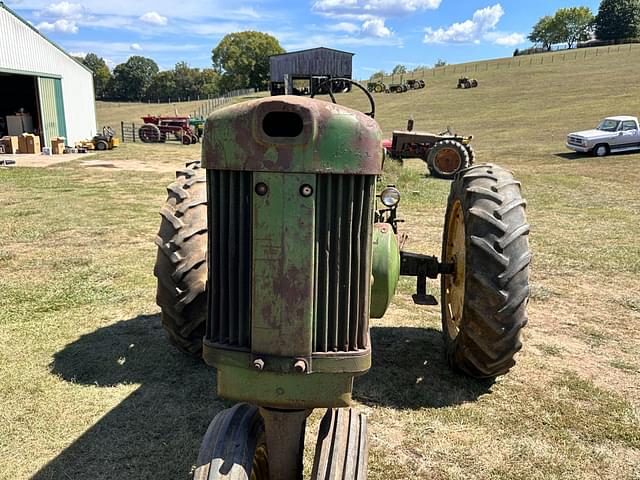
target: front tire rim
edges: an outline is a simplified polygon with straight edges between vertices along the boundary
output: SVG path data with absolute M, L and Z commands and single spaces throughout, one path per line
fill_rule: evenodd
M 456 200 L 452 207 L 451 212 L 447 220 L 447 237 L 445 247 L 444 259 L 445 263 L 454 263 L 454 269 L 452 274 L 446 274 L 444 278 L 444 313 L 449 337 L 453 339 L 458 335 L 463 314 L 465 290 L 465 265 L 466 257 L 464 217 L 462 207 L 460 200 Z
M 439 173 L 444 174 L 451 174 L 456 172 L 460 167 L 461 163 L 461 159 L 459 153 L 455 149 L 451 148 L 442 148 L 436 155 L 434 161 L 434 165 Z
M 606 155 L 606 147 L 602 146 L 600 146 L 596 148 L 596 155 L 601 157 Z

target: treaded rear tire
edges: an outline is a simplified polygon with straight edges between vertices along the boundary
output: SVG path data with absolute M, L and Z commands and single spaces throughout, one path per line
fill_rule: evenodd
M 162 217 L 160 228 L 155 241 L 158 249 L 154 275 L 158 278 L 156 300 L 161 309 L 162 324 L 170 339 L 180 350 L 195 356 L 199 355 L 202 349 L 202 339 L 204 335 L 207 310 L 206 297 L 207 263 L 207 210 L 206 181 L 199 161 L 187 164 L 187 168 L 176 172 L 176 180 L 167 187 L 168 197 L 160 213 Z
M 440 140 L 428 151 L 426 161 L 429 172 L 432 177 L 447 179 L 453 179 L 457 172 L 461 171 L 469 166 L 469 152 L 465 146 L 458 142 L 453 140 Z M 446 172 L 437 166 L 436 158 L 441 151 L 446 149 L 457 152 L 459 159 L 459 165 L 455 170 Z
M 526 222 L 524 200 L 521 195 L 520 183 L 515 180 L 510 172 L 493 165 L 477 165 L 460 173 L 452 183 L 445 218 L 442 256 L 443 262 L 451 262 L 455 248 L 451 247 L 456 237 L 454 231 L 448 231 L 457 224 L 451 217 L 456 210 L 462 214 L 464 246 L 463 292 L 458 292 L 463 299 L 461 311 L 455 321 L 448 317 L 455 317 L 456 293 L 451 285 L 455 276 L 441 275 L 441 297 L 443 332 L 449 364 L 453 367 L 475 378 L 491 378 L 506 373 L 515 363 L 514 357 L 521 348 L 521 330 L 527 323 L 526 307 L 529 293 L 529 265 L 531 258 L 528 242 L 529 226 Z

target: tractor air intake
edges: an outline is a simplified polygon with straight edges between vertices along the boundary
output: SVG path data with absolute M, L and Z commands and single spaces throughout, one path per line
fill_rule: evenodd
M 324 406 L 346 406 L 350 401 L 352 377 L 363 373 L 371 366 L 368 327 L 371 271 L 371 245 L 376 176 L 381 171 L 382 156 L 380 131 L 374 121 L 361 113 L 324 102 L 294 97 L 280 97 L 243 103 L 214 113 L 207 121 L 204 160 L 207 171 L 209 239 L 209 313 L 204 344 L 204 360 L 218 368 L 218 393 L 229 398 L 282 408 L 300 408 Z

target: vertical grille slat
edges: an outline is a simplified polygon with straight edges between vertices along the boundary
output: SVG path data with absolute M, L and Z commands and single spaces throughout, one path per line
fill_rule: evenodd
M 361 278 L 366 274 L 363 270 L 367 267 L 366 263 L 362 263 L 363 257 L 361 249 L 362 228 L 358 228 L 354 233 L 352 239 L 352 250 L 351 269 L 352 273 L 351 284 L 351 297 L 354 299 L 359 299 L 361 294 L 360 289 Z M 349 345 L 357 345 L 357 338 L 360 316 L 364 313 L 359 311 L 359 302 L 354 301 L 349 304 L 350 309 L 349 322 Z M 363 206 L 364 203 L 366 206 L 365 195 L 359 195 L 355 198 L 352 224 L 362 226 Z M 355 192 L 364 192 L 364 181 L 363 177 L 356 177 L 354 188 Z
M 341 245 L 340 236 L 343 219 L 341 214 L 343 203 L 343 186 L 339 176 L 331 176 L 331 181 L 333 188 L 331 216 L 331 228 L 329 232 L 330 242 L 329 248 L 330 260 L 329 304 L 328 313 L 328 343 L 327 347 L 328 351 L 336 351 L 338 342 L 338 327 L 337 322 L 333 320 L 339 317 L 340 277 L 341 273 L 340 256 Z
M 207 339 L 213 342 L 241 348 L 248 348 L 250 344 L 250 322 L 251 214 L 250 194 L 251 176 L 250 172 L 219 171 L 209 170 L 207 174 L 209 206 L 209 295 L 209 309 L 211 313 L 207 327 Z
M 250 284 L 250 264 L 248 260 L 251 257 L 250 252 L 251 246 L 250 241 L 250 224 L 249 220 L 250 207 L 249 202 L 250 180 L 249 175 L 238 174 L 239 184 L 236 201 L 239 206 L 238 219 L 238 243 L 239 247 L 237 287 L 240 292 Z M 238 300 L 238 306 L 239 328 L 238 342 L 240 346 L 246 346 L 250 345 L 250 319 L 249 321 L 250 294 L 247 299 Z
M 315 334 L 314 351 L 327 351 L 328 337 L 328 328 L 327 317 L 329 298 L 329 269 L 330 261 L 329 257 L 330 245 L 329 233 L 331 218 L 331 180 L 328 175 L 318 176 L 316 189 L 317 193 L 316 200 L 316 249 L 317 261 L 314 275 L 316 279 L 315 312 Z
M 316 284 L 315 331 L 314 352 L 341 352 L 355 351 L 367 348 L 368 311 L 371 251 L 370 242 L 372 227 L 372 208 L 374 176 L 333 175 L 319 175 L 317 183 L 316 212 L 316 235 L 317 259 L 314 276 L 317 280 Z

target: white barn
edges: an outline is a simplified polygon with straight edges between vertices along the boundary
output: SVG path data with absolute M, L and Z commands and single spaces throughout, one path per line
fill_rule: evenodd
M 0 1 L 0 135 L 19 135 L 20 131 L 39 134 L 42 146 L 49 145 L 51 137 L 65 137 L 68 145 L 80 140 L 92 138 L 96 132 L 95 98 L 92 72 L 47 38 Z

